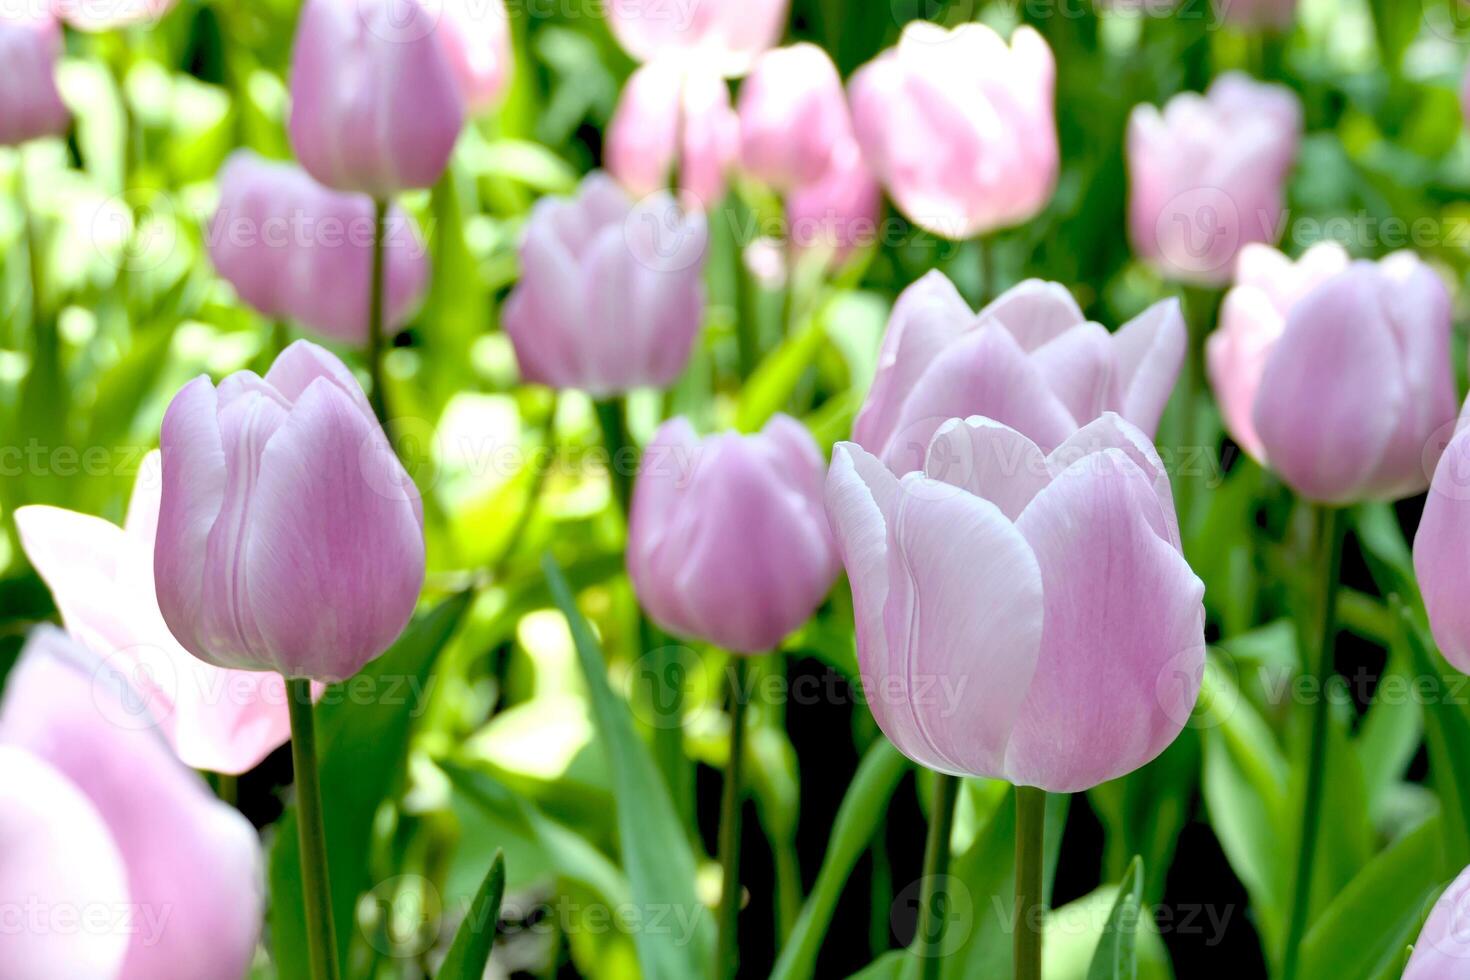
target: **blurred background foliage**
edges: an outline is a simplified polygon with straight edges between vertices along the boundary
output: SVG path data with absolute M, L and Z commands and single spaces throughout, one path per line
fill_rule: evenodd
M 642 633 L 620 556 L 623 525 L 597 452 L 602 440 L 591 402 L 521 385 L 497 309 L 517 274 L 516 241 L 533 201 L 567 191 L 600 160 L 602 134 L 632 63 L 610 38 L 599 0 L 528 0 L 511 4 L 516 71 L 503 105 L 468 126 L 443 182 L 404 201 L 430 243 L 433 271 L 427 302 L 395 338 L 387 366 L 401 447 L 425 493 L 431 571 L 421 620 L 371 672 L 420 682 L 403 706 L 342 704 L 324 709 L 322 745 L 339 916 L 352 976 L 419 976 L 441 951 L 497 847 L 505 850 L 509 882 L 496 968 L 542 975 L 634 976 L 650 962 L 676 969 L 689 948 L 596 918 L 597 909 L 647 901 L 652 856 L 694 868 L 699 900 L 715 898 L 714 819 L 729 723 L 720 705 L 721 654 L 671 647 Z M 1033 22 L 1057 52 L 1062 174 L 1054 201 L 1039 218 L 980 245 L 947 243 L 906 227 L 832 276 L 797 276 L 790 302 L 735 275 L 742 246 L 773 222 L 772 202 L 744 187 L 714 216 L 708 323 L 688 372 L 671 393 L 633 397 L 629 425 L 641 441 L 666 414 L 686 412 L 702 427 L 757 427 L 776 409 L 796 412 L 826 445 L 848 435 L 894 295 L 929 268 L 942 267 L 975 302 L 1029 275 L 1065 282 L 1094 320 L 1117 325 L 1174 290 L 1128 253 L 1123 142 L 1128 112 L 1236 68 L 1292 87 L 1303 100 L 1308 132 L 1289 192 L 1286 252 L 1335 236 L 1362 258 L 1412 246 L 1450 280 L 1462 313 L 1470 258 L 1470 152 L 1459 101 L 1470 27 L 1456 0 L 1302 0 L 1296 28 L 1280 38 L 1221 28 L 1200 0 L 1169 16 L 1098 14 L 1087 1 L 951 3 L 929 0 L 794 0 L 789 38 L 821 43 L 845 75 L 895 41 L 906 20 Z M 158 25 L 99 35 L 69 33 L 60 82 L 76 117 L 71 137 L 0 152 L 0 671 L 12 660 L 27 629 L 55 611 L 17 545 L 11 514 L 21 503 L 54 503 L 120 520 L 141 453 L 154 445 L 166 401 L 189 376 L 264 365 L 293 326 L 264 323 L 213 274 L 202 245 L 220 164 L 236 146 L 289 157 L 284 121 L 296 0 L 185 0 Z M 1196 431 L 1221 452 L 1174 460 L 1191 562 L 1206 582 L 1212 659 L 1196 721 L 1159 761 L 1051 812 L 1053 921 L 1046 947 L 1048 977 L 1082 978 L 1132 855 L 1143 857 L 1143 899 L 1159 909 L 1140 942 L 1142 976 L 1263 975 L 1285 928 L 1305 710 L 1292 692 L 1309 527 L 1285 490 L 1223 439 L 1213 405 L 1177 398 L 1158 441 L 1166 454 Z M 1426 641 L 1407 554 L 1419 503 L 1353 512 L 1337 667 L 1348 683 L 1334 703 L 1334 753 L 1303 976 L 1348 980 L 1395 976 L 1433 894 L 1470 859 L 1470 689 L 1455 697 L 1379 697 L 1391 680 L 1455 679 Z M 849 596 L 841 583 L 815 619 L 757 670 L 816 696 L 759 705 L 750 747 L 754 812 L 745 845 L 744 969 L 783 975 L 896 975 L 912 928 L 925 794 L 881 738 L 857 694 Z M 968 780 L 956 826 L 956 870 L 975 902 L 949 977 L 1002 976 L 1011 954 L 989 896 L 1009 896 L 1011 811 L 1005 785 Z M 240 801 L 271 845 L 272 909 L 258 975 L 299 976 L 300 914 L 290 903 L 295 843 L 283 802 L 290 762 L 280 754 L 241 780 Z M 674 667 L 685 682 L 684 741 L 692 759 L 666 820 L 629 828 L 616 813 L 638 791 L 657 714 L 646 706 L 646 671 Z M 606 659 L 612 702 L 553 606 L 539 562 L 547 548 L 559 558 Z M 765 356 L 742 385 L 733 330 L 739 288 L 751 288 Z M 1207 329 L 1218 294 L 1187 295 L 1197 339 Z M 630 744 L 612 729 L 631 723 L 646 738 Z

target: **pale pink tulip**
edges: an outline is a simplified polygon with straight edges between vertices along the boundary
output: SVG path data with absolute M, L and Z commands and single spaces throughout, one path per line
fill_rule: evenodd
M 612 32 L 627 52 L 640 61 L 676 61 L 735 78 L 749 71 L 757 55 L 778 43 L 786 23 L 790 0 L 625 0 L 612 0 L 606 12 Z
M 1183 361 L 1188 335 L 1176 300 L 1161 301 L 1113 334 L 1087 319 L 1062 285 L 1031 279 L 1009 290 L 976 315 L 947 278 L 932 271 L 901 294 L 890 316 L 873 384 L 854 424 L 853 440 L 900 475 L 924 467 L 924 455 L 937 428 L 949 419 L 981 415 L 1015 428 L 1049 453 L 1103 412 L 1116 411 L 1150 436 L 1157 427 Z
M 51 11 L 58 17 L 77 29 L 90 32 L 99 32 L 160 19 L 176 5 L 177 0 L 50 0 Z
M 810 617 L 830 589 L 839 567 L 823 505 L 823 457 L 810 433 L 795 419 L 777 414 L 758 435 L 723 433 L 700 440 L 682 416 L 666 422 L 646 448 L 634 492 L 627 556 L 629 572 L 642 605 L 654 621 L 676 635 L 703 640 L 739 654 L 769 651 Z
M 513 64 L 509 21 L 503 0 L 421 0 L 439 15 L 437 33 L 458 83 L 467 109 L 472 114 L 493 106 L 500 97 L 509 79 Z
M 796 188 L 787 197 L 786 206 L 790 245 L 798 253 L 814 250 L 826 250 L 838 264 L 854 250 L 878 242 L 882 209 L 881 189 L 863 161 L 860 149 L 854 141 L 848 140 L 835 148 L 827 172 L 815 182 Z
M 820 179 L 831 167 L 835 153 L 852 141 L 852 126 L 842 82 L 831 59 L 823 49 L 807 42 L 766 52 L 758 60 L 753 71 L 741 84 L 738 103 L 742 166 L 747 173 L 779 190 L 788 191 Z
M 939 427 L 924 452 L 924 468 L 900 477 L 856 444 L 839 443 L 826 484 L 828 509 L 853 592 L 861 677 L 873 715 L 889 739 L 911 759 L 943 773 L 997 778 L 1054 792 L 1077 792 L 1125 774 L 1151 761 L 1176 738 L 1195 704 L 1205 661 L 1203 585 L 1184 562 L 1167 474 L 1147 435 L 1110 412 L 1075 432 L 1049 453 L 1020 431 L 989 418 L 952 419 Z
M 70 125 L 70 112 L 61 100 L 56 81 L 56 66 L 63 46 L 60 25 L 50 15 L 0 12 L 0 64 L 4 65 L 7 78 L 0 88 L 0 145 L 15 146 L 40 137 L 64 134 Z
M 1470 401 L 1466 404 L 1456 425 L 1446 424 L 1431 435 L 1425 453 L 1426 464 L 1432 461 L 1442 439 L 1447 444 L 1434 466 L 1432 479 L 1414 542 L 1413 557 L 1417 580 L 1422 593 L 1434 637 L 1445 657 L 1460 670 L 1470 674 L 1470 563 L 1465 559 L 1470 550 L 1470 426 Z
M 1059 162 L 1053 102 L 1056 63 L 1044 39 L 1030 27 L 1017 28 L 1009 45 L 987 25 L 969 22 L 951 30 L 923 20 L 906 25 L 898 43 L 858 71 L 850 85 L 854 124 L 867 161 L 899 209 L 915 224 L 941 237 L 961 240 L 1026 221 L 1046 207 L 1055 187 Z
M 1437 900 L 1419 935 L 1413 944 L 1413 951 L 1401 980 L 1461 980 L 1470 974 L 1470 868 L 1466 868 L 1450 885 Z

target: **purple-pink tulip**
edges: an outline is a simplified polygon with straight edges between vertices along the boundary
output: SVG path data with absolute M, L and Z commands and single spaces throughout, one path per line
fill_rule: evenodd
M 1009 290 L 976 315 L 947 278 L 932 271 L 901 294 L 891 314 L 871 389 L 854 425 L 853 440 L 900 475 L 924 468 L 924 455 L 937 428 L 950 419 L 981 415 L 1020 431 L 1049 454 L 1103 412 L 1115 411 L 1150 436 L 1157 426 L 1183 361 L 1188 335 L 1176 300 L 1161 301 L 1113 334 L 1087 319 L 1062 285 L 1031 279 Z
M 127 693 L 99 660 L 50 626 L 35 630 L 6 682 L 0 722 L 0 907 L 32 919 L 6 931 L 0 978 L 106 978 L 110 980 L 190 980 L 244 977 L 250 968 L 262 922 L 262 855 L 256 831 L 237 811 L 216 799 L 205 782 L 181 763 L 151 728 L 137 726 Z
M 1030 27 L 1017 28 L 1009 45 L 989 26 L 970 22 L 950 30 L 923 20 L 906 25 L 898 43 L 858 71 L 851 83 L 851 105 L 856 131 L 867 161 L 900 210 L 914 223 L 937 235 L 957 241 L 1024 222 L 1046 207 L 1055 187 L 1059 162 L 1054 106 L 1055 61 L 1044 39 Z
M 1324 244 L 1313 247 L 1295 264 L 1270 247 L 1256 246 L 1241 253 L 1237 286 L 1225 297 L 1220 326 L 1207 345 L 1208 372 L 1228 430 L 1237 443 L 1309 500 L 1337 504 L 1374 499 L 1393 500 L 1423 491 L 1438 455 L 1444 427 L 1456 417 L 1456 393 L 1450 354 L 1452 311 L 1446 287 L 1428 267 L 1409 252 L 1397 253 L 1377 263 L 1351 262 L 1340 246 Z
M 293 319 L 327 338 L 361 346 L 368 341 L 374 221 L 374 203 L 364 195 L 331 190 L 292 164 L 264 160 L 247 149 L 234 153 L 219 174 L 220 201 L 209 230 L 207 244 L 214 266 L 244 300 L 269 319 Z M 417 305 L 428 279 L 427 249 L 402 209 L 394 205 L 389 211 L 384 239 L 385 271 L 385 319 L 390 330 L 400 326 Z
M 1203 585 L 1183 559 L 1168 476 L 1147 435 L 1110 412 L 1074 433 L 1048 453 L 1024 433 L 991 418 L 949 419 L 926 445 L 922 470 L 897 477 L 879 460 L 852 442 L 837 445 L 827 483 L 828 510 L 853 592 L 861 676 L 869 704 L 886 736 L 911 759 L 940 772 L 1002 779 L 1055 792 L 1077 792 L 1128 773 L 1154 758 L 1175 739 L 1194 706 L 1205 663 Z
M 590 173 L 573 199 L 543 198 L 533 210 L 520 251 L 523 275 L 503 307 L 503 327 L 513 343 L 524 380 L 560 388 L 578 388 L 600 397 L 644 386 L 664 387 L 676 379 L 688 361 L 705 310 L 702 277 L 708 230 L 702 214 L 683 211 L 667 192 L 656 193 L 635 204 L 606 174 Z
M 134 700 L 163 734 L 181 760 L 191 768 L 231 774 L 249 771 L 290 737 L 285 684 L 279 674 L 219 669 L 188 654 L 172 636 L 160 613 L 154 584 L 153 559 L 161 490 L 161 468 L 157 452 L 144 458 L 122 529 L 101 518 L 48 506 L 27 506 L 16 510 L 15 520 L 27 557 L 49 586 L 70 635 L 104 660 L 109 670 L 130 684 Z
M 1215 80 L 1205 95 L 1188 92 L 1173 97 L 1161 111 L 1149 104 L 1135 107 L 1128 123 L 1127 151 L 1130 174 L 1129 231 L 1134 251 L 1172 279 L 1211 285 L 1228 283 L 1237 254 L 1249 243 L 1273 243 L 1280 237 L 1284 206 L 1284 184 L 1297 156 L 1302 124 L 1300 102 L 1288 88 L 1256 82 L 1241 73 L 1226 73 Z
M 90 32 L 97 32 L 160 19 L 174 7 L 178 0 L 50 0 L 51 11 L 58 17 L 77 29 Z
M 1413 946 L 1413 951 L 1400 980 L 1461 980 L 1470 974 L 1470 868 L 1466 868 L 1450 885 L 1437 900 Z
M 777 190 L 788 191 L 820 179 L 830 168 L 835 152 L 852 140 L 852 125 L 840 76 L 829 55 L 821 48 L 806 42 L 766 52 L 758 59 L 751 74 L 740 85 L 738 108 L 742 166 L 747 173 Z
M 861 151 L 854 140 L 848 139 L 834 148 L 827 171 L 815 181 L 795 189 L 787 196 L 786 205 L 789 244 L 798 253 L 822 250 L 830 254 L 833 262 L 840 263 L 855 249 L 875 243 L 879 238 L 882 203 L 881 189 L 862 158 Z
M 1290 27 L 1295 14 L 1297 0 L 1214 0 L 1215 11 L 1225 20 L 1246 27 L 1260 27 L 1282 29 Z
M 683 417 L 665 422 L 646 449 L 634 492 L 629 532 L 628 569 L 640 601 L 654 622 L 677 636 L 702 640 L 739 654 L 769 651 L 810 617 L 830 589 L 839 567 L 823 505 L 824 460 L 811 434 L 793 418 L 777 414 L 758 435 L 723 433 L 700 440 Z
M 624 49 L 641 62 L 676 61 L 710 70 L 727 77 L 737 77 L 748 72 L 757 56 L 777 43 L 785 27 L 790 0 L 690 0 L 677 4 L 664 0 L 611 0 L 607 13 L 611 30 Z
M 451 64 L 436 35 L 434 20 L 415 0 L 308 0 L 300 17 L 292 57 L 290 86 L 292 99 L 289 128 L 292 145 L 303 166 L 317 181 L 339 190 L 361 192 L 381 200 L 407 189 L 432 187 L 444 171 L 464 121 L 465 105 Z
M 425 551 L 419 495 L 395 455 L 355 378 L 336 357 L 307 341 L 287 347 L 263 378 L 245 370 L 227 377 L 216 387 L 202 375 L 183 387 L 168 406 L 161 429 L 163 479 L 154 564 L 159 606 L 173 636 L 192 654 L 219 667 L 270 671 L 329 682 L 349 678 L 393 643 L 411 618 L 425 573 Z
M 439 17 L 437 33 L 458 84 L 467 109 L 472 114 L 496 104 L 508 82 L 513 64 L 513 57 L 508 16 L 503 0 L 434 0 L 430 10 L 437 10 Z
M 5 65 L 6 81 L 0 88 L 0 145 L 18 145 L 37 138 L 65 133 L 70 123 L 70 113 L 61 100 L 56 81 L 56 68 L 62 45 L 61 28 L 53 18 L 45 14 L 0 14 L 0 62 Z
M 678 186 L 687 206 L 706 211 L 724 197 L 727 173 L 739 154 L 739 127 L 725 80 L 711 73 L 658 61 L 641 67 L 628 78 L 607 131 L 605 150 L 607 170 L 635 196 L 645 196 L 670 187 L 677 167 Z
M 1414 566 L 1435 640 L 1445 656 L 1457 669 L 1470 674 L 1470 543 L 1470 425 L 1470 402 L 1465 406 L 1457 425 L 1446 424 L 1431 435 L 1424 459 L 1429 462 L 1440 438 L 1448 441 L 1435 466 L 1413 547 Z

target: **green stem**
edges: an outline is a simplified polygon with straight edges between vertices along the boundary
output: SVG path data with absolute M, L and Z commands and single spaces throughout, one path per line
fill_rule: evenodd
M 613 495 L 624 517 L 629 516 L 637 458 L 637 452 L 627 428 L 626 415 L 626 399 L 622 396 L 595 401 L 595 408 L 602 429 L 605 449 L 608 455 L 608 469 Z
M 721 893 L 718 917 L 718 941 L 715 980 L 727 980 L 735 975 L 738 964 L 736 941 L 740 896 L 739 869 L 742 804 L 743 800 L 742 781 L 747 693 L 748 659 L 736 653 L 732 658 L 729 754 L 722 795 L 719 831 L 719 854 L 722 873 Z
M 1332 670 L 1336 624 L 1335 617 L 1343 534 L 1343 522 L 1339 510 L 1318 505 L 1315 509 L 1316 527 L 1314 565 L 1318 575 L 1317 603 L 1313 610 L 1315 631 L 1307 641 L 1315 648 L 1303 658 L 1307 671 L 1316 678 L 1319 695 L 1308 707 L 1311 712 L 1305 791 L 1293 899 L 1282 958 L 1282 978 L 1293 980 L 1297 973 L 1301 942 L 1308 927 L 1314 863 L 1327 761 L 1329 706 L 1325 697 L 1321 695 L 1326 679 Z
M 1186 285 L 1183 294 L 1182 303 L 1188 336 L 1185 365 L 1179 388 L 1181 423 L 1178 432 L 1179 443 L 1175 457 L 1174 481 L 1179 521 L 1186 546 L 1194 523 L 1193 511 L 1199 482 L 1205 478 L 1204 472 L 1185 472 L 1184 467 L 1199 467 L 1202 435 L 1199 424 L 1199 398 L 1205 387 L 1203 347 L 1212 327 L 1218 293 L 1212 289 Z
M 920 959 L 920 980 L 932 980 L 940 975 L 943 950 L 943 935 L 947 920 L 946 908 L 948 895 L 947 881 L 954 814 L 961 781 L 960 777 L 936 773 L 932 809 L 930 814 L 922 877 L 922 894 L 914 947 Z
M 287 681 L 294 779 L 297 805 L 297 823 L 309 952 L 312 980 L 337 980 L 339 973 L 337 945 L 333 922 L 330 885 L 315 741 L 314 714 L 310 681 L 290 677 Z
M 776 926 L 778 946 L 783 946 L 788 941 L 803 904 L 802 884 L 799 860 L 794 840 L 771 841 L 774 854 L 777 889 L 776 894 Z
M 541 465 L 532 462 L 533 469 L 531 486 L 527 490 L 526 500 L 518 515 L 499 557 L 492 567 L 492 579 L 500 578 L 521 543 L 534 515 L 552 467 L 556 449 L 555 434 L 555 425 L 559 402 L 559 394 L 554 390 L 546 418 L 543 441 L 547 457 Z
M 215 777 L 215 787 L 217 796 L 223 802 L 235 807 L 238 801 L 238 776 L 216 772 Z
M 734 266 L 733 286 L 735 293 L 736 321 L 736 335 L 741 379 L 748 378 L 757 367 L 760 357 L 757 317 L 753 300 L 754 283 L 745 262 L 745 255 L 739 233 L 733 236 L 732 251 Z
M 389 203 L 385 200 L 374 200 L 374 227 L 371 266 L 369 324 L 367 357 L 371 383 L 370 401 L 375 414 L 392 441 L 392 432 L 388 431 L 389 418 L 383 366 L 385 339 L 385 249 L 386 225 Z
M 1013 946 L 1014 980 L 1041 980 L 1042 913 L 1044 908 L 1043 881 L 1043 854 L 1046 796 L 1044 791 L 1032 787 L 1016 786 L 1017 817 L 1015 845 L 1016 865 Z

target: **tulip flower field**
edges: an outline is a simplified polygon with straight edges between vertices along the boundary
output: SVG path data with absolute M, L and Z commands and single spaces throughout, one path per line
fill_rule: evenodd
M 467 980 L 471 978 L 997 980 L 1470 980 L 1470 195 L 1470 2 L 1431 0 L 0 0 L 0 980 Z

